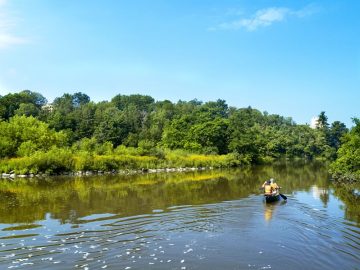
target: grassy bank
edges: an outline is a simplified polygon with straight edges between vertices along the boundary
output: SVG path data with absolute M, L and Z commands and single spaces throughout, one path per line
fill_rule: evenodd
M 122 149 L 122 151 L 113 151 L 109 153 L 100 154 L 93 152 L 83 151 L 75 152 L 70 149 L 54 147 L 48 151 L 38 151 L 32 155 L 28 156 L 14 158 L 4 159 L 0 161 L 0 173 L 31 174 L 45 173 L 50 174 L 60 174 L 66 172 L 93 171 L 110 171 L 148 169 L 168 168 L 201 167 L 211 167 L 215 168 L 234 167 L 249 164 L 248 158 L 236 154 L 218 155 L 211 155 L 195 154 L 182 151 L 170 151 L 147 153 L 134 149 Z

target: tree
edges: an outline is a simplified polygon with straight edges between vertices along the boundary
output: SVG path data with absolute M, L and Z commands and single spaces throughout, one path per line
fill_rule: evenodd
M 108 107 L 102 112 L 101 119 L 94 132 L 94 136 L 99 143 L 111 142 L 115 147 L 121 144 L 127 135 L 128 133 L 128 128 L 126 125 L 123 115 L 118 108 L 114 107 Z
M 72 112 L 74 108 L 73 100 L 73 96 L 71 94 L 65 93 L 63 96 L 55 98 L 53 104 L 55 112 L 56 111 L 60 112 L 65 115 L 66 115 Z
M 44 97 L 40 94 L 36 92 L 33 92 L 29 90 L 25 90 L 18 93 L 11 94 L 11 93 L 4 96 L 0 98 L 0 118 L 7 120 L 11 117 L 15 115 L 15 111 L 18 110 L 21 104 L 31 104 L 40 110 L 42 106 L 46 104 L 47 101 L 45 97 Z
M 201 117 L 201 120 L 213 120 L 216 118 L 227 118 L 228 116 L 228 106 L 225 101 L 225 100 L 218 99 L 215 103 L 211 101 L 207 102 L 201 106 L 199 106 L 198 113 L 200 119 Z
M 329 145 L 337 150 L 340 147 L 341 143 L 341 139 L 348 131 L 348 130 L 345 124 L 339 121 L 336 121 L 331 124 L 331 125 L 329 137 Z
M 54 146 L 65 146 L 67 142 L 67 136 L 62 132 L 57 132 L 49 128 L 47 124 L 40 121 L 31 116 L 32 117 L 28 117 L 24 116 L 15 116 L 11 118 L 9 122 L 1 121 L 0 124 L 0 157 L 9 157 L 29 155 L 38 150 L 47 150 Z
M 55 99 L 53 103 L 54 110 L 44 116 L 43 114 L 41 118 L 49 123 L 50 127 L 54 128 L 58 131 L 63 130 L 69 130 L 73 134 L 72 138 L 75 140 L 80 139 L 84 137 L 91 137 L 94 131 L 93 122 L 95 108 L 94 104 L 90 104 L 90 100 L 89 96 L 80 92 L 73 94 L 74 95 L 66 93 L 62 96 Z
M 15 114 L 20 116 L 23 115 L 28 116 L 32 116 L 36 117 L 38 116 L 40 112 L 39 108 L 37 108 L 34 104 L 30 103 L 21 103 L 18 109 L 16 111 L 15 109 Z
M 72 95 L 72 102 L 74 107 L 81 107 L 79 106 L 84 105 L 90 102 L 90 97 L 84 93 L 78 92 Z
M 340 147 L 337 153 L 337 159 L 332 163 L 330 167 L 333 174 L 338 177 L 345 176 L 350 177 L 348 178 L 356 179 L 360 180 L 360 119 L 354 117 L 353 121 L 355 125 L 350 131 L 350 132 L 344 135 L 343 139 L 343 143 Z
M 134 95 L 120 95 L 120 94 L 112 98 L 111 102 L 121 111 L 128 107 L 128 106 L 133 105 L 140 111 L 144 111 L 147 112 L 149 111 L 151 106 L 154 102 L 154 100 L 151 96 L 145 95 L 136 94 Z
M 171 149 L 175 149 L 184 148 L 185 144 L 188 143 L 187 138 L 188 131 L 193 123 L 194 123 L 193 118 L 189 115 L 183 115 L 182 117 L 174 119 L 168 124 L 165 126 L 162 138 L 161 144 L 167 148 Z
M 193 125 L 189 130 L 186 136 L 189 143 L 190 141 L 190 145 L 195 145 L 200 148 L 199 150 L 205 153 L 226 154 L 228 151 L 228 142 L 229 138 L 228 133 L 228 126 L 229 124 L 227 119 L 217 118 L 211 121 L 203 122 Z
M 144 123 L 140 136 L 141 140 L 151 140 L 154 144 L 158 144 L 161 140 L 164 129 L 167 124 L 172 121 L 175 113 L 175 108 L 174 104 L 167 100 L 163 101 L 157 102 L 154 105 L 154 109 L 150 113 L 148 117 Z
M 319 114 L 317 123 L 316 127 L 320 129 L 328 129 L 329 126 L 328 121 L 328 117 L 326 116 L 324 111 L 323 111 Z
M 261 130 L 261 124 L 263 121 L 263 117 L 260 111 L 254 110 L 250 107 L 244 109 L 239 109 L 235 112 L 232 113 L 229 119 L 229 132 L 230 136 L 229 145 L 229 149 L 240 154 L 249 156 L 252 162 L 258 162 L 261 157 L 261 150 L 265 142 Z
M 96 127 L 95 122 L 95 114 L 97 107 L 96 103 L 90 102 L 82 105 L 78 108 L 72 112 L 74 120 L 74 136 L 75 140 L 79 140 L 83 138 L 91 138 L 93 135 Z

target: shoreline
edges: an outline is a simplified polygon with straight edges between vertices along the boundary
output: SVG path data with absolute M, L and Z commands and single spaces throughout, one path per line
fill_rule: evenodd
M 77 176 L 79 177 L 97 175 L 126 175 L 145 174 L 160 173 L 185 172 L 198 171 L 213 170 L 215 167 L 181 167 L 177 168 L 163 168 L 153 169 L 127 169 L 123 170 L 101 171 L 80 171 L 64 172 L 56 174 L 43 173 L 31 174 L 33 173 L 27 174 L 17 174 L 13 172 L 5 173 L 0 173 L 0 179 L 5 179 L 28 178 L 35 178 L 33 177 L 39 178 L 53 176 Z
M 332 177 L 331 179 L 334 183 L 341 184 L 345 183 L 348 184 L 356 183 L 360 183 L 360 178 L 358 177 L 354 174 L 346 174 L 332 173 Z

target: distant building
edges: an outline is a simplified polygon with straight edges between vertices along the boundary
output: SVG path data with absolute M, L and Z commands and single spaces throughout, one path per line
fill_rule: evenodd
M 41 109 L 48 112 L 53 112 L 54 109 L 53 104 L 49 103 L 44 105 L 43 105 Z
M 313 117 L 312 118 L 310 123 L 310 127 L 314 129 L 318 127 L 319 125 L 319 117 L 315 116 Z

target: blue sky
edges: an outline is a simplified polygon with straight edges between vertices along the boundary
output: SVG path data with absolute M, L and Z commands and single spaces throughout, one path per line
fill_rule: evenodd
M 360 1 L 270 1 L 258 0 L 246 1 L 224 0 L 220 1 L 190 0 L 97 1 L 85 0 L 0 0 L 0 95 L 25 89 L 40 92 L 50 101 L 64 93 L 85 92 L 95 101 L 108 100 L 117 94 L 132 94 L 137 93 L 151 95 L 157 100 L 168 99 L 172 101 L 197 99 L 203 101 L 225 99 L 229 105 L 239 107 L 251 106 L 260 110 L 292 117 L 298 123 L 310 123 L 310 119 L 322 111 L 326 112 L 330 122 L 340 120 L 350 126 L 352 117 L 360 117 Z

